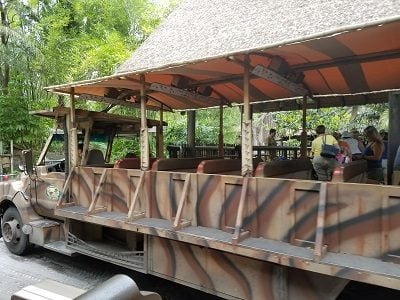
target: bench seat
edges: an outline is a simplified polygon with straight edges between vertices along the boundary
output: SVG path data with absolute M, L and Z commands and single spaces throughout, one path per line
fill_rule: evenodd
M 255 174 L 256 177 L 268 177 L 279 178 L 294 179 L 311 180 L 313 167 L 310 159 L 306 158 L 305 159 L 283 160 L 271 161 L 258 164 Z
M 367 162 L 364 160 L 356 160 L 358 161 L 353 161 L 347 164 L 337 165 L 334 170 L 332 178 L 332 182 L 338 182 L 361 183 L 367 183 Z
M 152 170 L 155 171 L 171 171 L 191 173 L 195 173 L 197 170 L 198 165 L 204 160 L 208 160 L 210 159 L 199 157 L 195 158 L 173 158 L 159 159 L 154 162 L 152 166 Z

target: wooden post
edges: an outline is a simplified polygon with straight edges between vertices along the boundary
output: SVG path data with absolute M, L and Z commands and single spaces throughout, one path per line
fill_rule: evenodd
M 146 105 L 146 88 L 145 75 L 141 73 L 140 78 L 141 85 L 140 90 L 140 94 L 141 116 L 141 134 L 140 132 L 141 138 L 141 169 L 144 171 L 148 170 L 149 166 L 149 147 L 148 130 L 147 126 Z
M 71 126 L 69 132 L 70 136 L 69 137 L 69 143 L 70 165 L 70 169 L 71 169 L 77 166 L 78 162 L 78 149 L 77 132 L 77 128 L 75 110 L 75 94 L 73 86 L 71 89 L 70 100 L 70 122 Z
M 156 146 L 157 152 L 156 156 L 159 158 L 163 158 L 164 156 L 163 130 L 163 106 L 162 104 L 159 113 L 160 122 L 159 126 L 156 127 Z
M 393 166 L 395 161 L 395 157 L 398 149 L 400 145 L 400 134 L 399 136 L 400 128 L 400 123 L 398 119 L 400 115 L 400 92 L 390 92 L 389 95 L 389 117 L 388 140 L 388 151 L 387 170 L 388 184 L 392 184 Z
M 307 157 L 307 130 L 306 126 L 307 106 L 307 100 L 306 96 L 303 96 L 302 109 L 302 127 L 301 140 L 300 157 L 303 158 Z
M 224 144 L 223 125 L 223 102 L 221 101 L 219 108 L 219 126 L 218 145 L 218 156 L 220 157 L 224 157 Z
M 249 77 L 250 61 L 248 53 L 245 57 L 244 62 L 243 90 L 244 93 L 243 106 L 242 136 L 242 176 L 251 176 L 253 171 L 252 156 L 252 143 L 253 145 L 252 136 L 252 125 L 250 115 L 249 89 Z
M 195 156 L 195 136 L 196 116 L 196 111 L 192 110 L 194 111 L 188 111 L 187 114 L 187 140 L 188 146 L 190 150 L 190 156 L 193 157 Z

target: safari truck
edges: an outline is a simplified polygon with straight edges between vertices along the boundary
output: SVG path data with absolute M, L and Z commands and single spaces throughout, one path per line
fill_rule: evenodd
M 145 273 L 169 279 L 227 299 L 335 299 L 350 280 L 355 280 L 396 289 L 400 287 L 400 269 L 397 263 L 399 243 L 397 236 L 398 229 L 400 189 L 396 186 L 365 185 L 366 162 L 358 161 L 337 167 L 332 182 L 313 181 L 311 177 L 312 163 L 307 159 L 261 162 L 251 176 L 241 176 L 241 161 L 237 159 L 173 158 L 147 159 L 151 169 L 144 171 L 141 164 L 145 157 L 125 157 L 112 164 L 108 160 L 112 151 L 112 142 L 117 138 L 138 135 L 138 121 L 130 117 L 58 107 L 51 111 L 36 112 L 37 115 L 54 118 L 63 134 L 65 160 L 54 161 L 47 158 L 53 143 L 60 141 L 60 132 L 56 131 L 49 138 L 35 167 L 30 150 L 25 152 L 25 172 L 20 179 L 1 183 L 1 195 L 2 234 L 6 245 L 11 252 L 21 256 L 34 244 L 66 254 L 80 253 Z M 160 121 L 146 120 L 146 126 L 161 126 Z M 71 114 L 75 115 L 75 129 L 71 129 Z M 78 155 L 79 143 L 83 141 L 82 156 Z
M 46 154 L 41 155 L 38 166 L 34 168 L 29 151 L 25 156 L 25 173 L 19 181 L 1 182 L 2 233 L 11 252 L 22 254 L 31 243 L 66 253 L 77 252 L 142 272 L 165 278 L 228 299 L 335 299 L 350 280 L 400 290 L 400 186 L 366 184 L 367 168 L 365 160 L 337 166 L 330 182 L 313 180 L 311 162 L 307 155 L 307 109 L 389 102 L 389 152 L 388 177 L 392 174 L 392 162 L 400 141 L 398 116 L 400 109 L 400 26 L 399 3 L 391 0 L 373 1 L 306 1 L 248 1 L 244 4 L 236 1 L 209 1 L 207 5 L 194 0 L 183 1 L 158 30 L 112 75 L 91 80 L 48 87 L 48 92 L 70 94 L 70 108 L 63 114 L 54 114 L 55 119 L 64 121 L 65 165 L 45 166 Z M 162 129 L 160 125 L 156 159 L 149 156 L 147 109 L 159 108 L 161 124 L 163 110 L 186 110 L 189 116 L 199 109 L 216 108 L 220 110 L 218 142 L 220 158 L 162 158 Z M 140 107 L 140 158 L 125 158 L 113 166 L 102 159 L 88 165 L 94 127 L 80 124 L 75 102 L 87 100 Z M 300 159 L 260 162 L 253 161 L 252 111 L 303 111 Z M 223 159 L 223 113 L 225 106 L 242 105 L 240 158 Z M 80 135 L 84 136 L 83 157 L 78 154 Z M 109 114 L 108 121 L 120 119 Z M 115 128 L 110 122 L 103 130 Z M 190 122 L 193 131 L 196 122 Z

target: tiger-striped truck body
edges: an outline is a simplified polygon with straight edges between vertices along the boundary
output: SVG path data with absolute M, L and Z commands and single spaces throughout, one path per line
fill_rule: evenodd
M 346 183 L 324 183 L 316 181 L 218 175 L 156 171 L 78 167 L 74 169 L 70 179 L 70 196 L 60 202 L 54 213 L 70 220 L 69 245 L 78 251 L 94 256 L 83 241 L 89 238 L 77 224 L 96 224 L 98 228 L 114 228 L 129 233 L 144 234 L 143 252 L 133 258 L 123 257 L 116 263 L 147 273 L 163 277 L 230 299 L 333 299 L 350 279 L 396 289 L 400 288 L 400 268 L 398 264 L 400 241 L 397 237 L 400 230 L 400 191 L 399 187 Z

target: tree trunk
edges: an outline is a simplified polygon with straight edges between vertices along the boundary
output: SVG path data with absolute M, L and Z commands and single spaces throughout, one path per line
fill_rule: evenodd
M 8 94 L 8 89 L 10 77 L 10 66 L 7 60 L 8 59 L 4 59 L 3 64 L 0 69 L 0 81 L 3 96 Z M 3 27 L 9 29 L 10 26 L 7 13 L 7 4 L 2 1 L 0 1 L 0 11 L 1 23 Z M 1 42 L 2 46 L 6 49 L 8 48 L 8 41 L 9 35 L 7 30 L 2 30 L 0 34 Z M 6 52 L 8 51 L 3 51 Z

